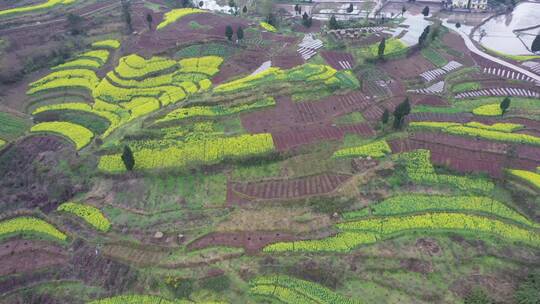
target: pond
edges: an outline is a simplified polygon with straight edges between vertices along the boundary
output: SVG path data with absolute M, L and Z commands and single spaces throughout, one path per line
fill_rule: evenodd
M 473 39 L 481 43 L 485 47 L 500 52 L 511 55 L 531 55 L 530 47 L 536 35 L 540 33 L 540 3 L 525 2 L 520 4 L 510 13 L 497 16 L 492 18 L 474 32 Z M 536 26 L 536 28 L 526 29 Z

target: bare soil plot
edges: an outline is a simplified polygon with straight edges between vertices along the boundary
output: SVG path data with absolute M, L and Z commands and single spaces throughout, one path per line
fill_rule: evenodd
M 188 245 L 189 250 L 201 249 L 214 246 L 220 246 L 241 247 L 245 249 L 247 253 L 253 254 L 259 251 L 264 247 L 269 244 L 282 241 L 293 241 L 299 239 L 294 234 L 279 231 L 277 232 L 253 231 L 244 231 L 242 232 L 216 232 L 208 234 L 196 240 Z
M 366 96 L 360 92 L 353 92 L 345 95 L 334 95 L 315 102 L 307 102 L 295 103 L 288 97 L 280 97 L 276 98 L 276 107 L 245 114 L 241 116 L 242 124 L 249 132 L 254 133 L 289 131 L 299 131 L 311 128 L 311 125 L 316 124 L 320 126 L 329 125 L 334 117 L 365 109 L 376 101 Z
M 394 79 L 409 79 L 413 78 L 418 75 L 429 70 L 436 68 L 433 64 L 423 57 L 420 52 L 415 52 L 413 55 L 406 58 L 395 60 L 388 61 L 379 66 Z
M 143 267 L 157 264 L 162 258 L 166 257 L 167 253 L 162 251 L 156 250 L 147 250 L 140 248 L 136 248 L 119 244 L 108 244 L 102 248 L 103 254 L 111 258 L 124 261 L 127 263 L 132 264 Z
M 334 51 L 321 51 L 321 55 L 327 62 L 332 67 L 337 70 L 341 70 L 352 69 L 355 65 L 356 62 L 353 56 L 349 53 L 340 52 Z
M 357 124 L 338 126 L 310 126 L 310 127 L 295 131 L 273 132 L 272 135 L 275 147 L 280 151 L 284 151 L 304 145 L 306 145 L 322 141 L 337 140 L 342 140 L 345 134 L 356 134 L 367 137 L 374 136 L 376 133 L 368 123 L 359 123 Z
M 56 209 L 57 205 L 68 200 L 76 193 L 84 189 L 83 185 L 74 185 L 67 173 L 58 168 L 59 161 L 76 161 L 76 154 L 71 145 L 65 140 L 55 136 L 45 136 L 39 135 L 25 138 L 0 151 L 0 195 L 3 199 L 0 206 L 3 210 L 9 209 L 26 208 L 30 209 L 39 208 L 45 212 Z M 53 168 L 47 171 L 38 169 L 44 167 Z
M 39 270 L 50 267 L 57 267 L 60 265 L 66 265 L 68 258 L 67 252 L 63 248 L 46 242 L 27 240 L 11 240 L 0 245 L 0 276 L 10 275 L 15 273 L 20 274 Z
M 235 182 L 229 183 L 228 188 L 227 199 L 228 203 L 243 203 L 253 201 L 278 200 L 290 200 L 325 194 L 332 192 L 340 185 L 349 179 L 351 175 L 328 173 L 323 174 L 294 179 L 270 180 L 258 182 L 251 182 L 245 183 Z

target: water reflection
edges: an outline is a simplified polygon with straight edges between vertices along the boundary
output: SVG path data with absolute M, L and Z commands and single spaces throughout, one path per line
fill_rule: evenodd
M 482 26 L 475 31 L 473 38 L 481 43 L 485 47 L 500 52 L 512 55 L 531 55 L 530 48 L 535 36 L 540 33 L 540 3 L 528 3 L 520 3 L 511 13 L 502 15 L 492 18 Z M 528 29 L 535 26 L 537 28 Z M 485 32 L 485 36 L 480 34 Z

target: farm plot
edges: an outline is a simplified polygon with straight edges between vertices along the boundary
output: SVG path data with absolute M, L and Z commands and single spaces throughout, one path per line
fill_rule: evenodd
M 501 79 L 510 79 L 519 81 L 530 82 L 534 84 L 534 80 L 526 75 L 510 69 L 504 66 L 482 57 L 476 54 L 472 53 L 472 57 L 481 68 L 483 73 L 489 75 L 494 76 Z
M 393 79 L 411 79 L 412 75 L 416 76 L 434 68 L 433 64 L 426 59 L 419 53 L 418 53 L 410 57 L 403 59 L 394 60 L 388 61 L 380 65 L 385 72 Z
M 441 94 L 444 90 L 445 83 L 444 81 L 440 81 L 436 83 L 435 83 L 430 86 L 426 88 L 408 90 L 408 92 L 412 92 L 418 94 L 432 95 L 436 95 Z
M 321 122 L 326 123 L 330 123 L 333 118 L 356 111 L 361 111 L 367 108 L 376 101 L 358 91 L 344 95 L 334 95 L 315 102 L 293 102 L 289 97 L 279 97 L 275 108 L 244 114 L 241 117 L 243 126 L 251 133 L 270 132 L 276 132 L 288 130 L 302 130 L 306 125 Z
M 22 274 L 41 270 L 53 267 L 60 267 L 66 264 L 68 259 L 67 252 L 61 247 L 44 241 L 22 240 L 13 240 L 6 242 L 4 242 L 0 248 L 0 275 L 5 276 L 15 274 Z
M 526 89 L 514 87 L 500 87 L 498 88 L 493 88 L 476 90 L 468 91 L 456 94 L 454 98 L 458 99 L 475 98 L 479 97 L 492 96 L 502 96 L 500 97 L 510 96 L 530 98 L 540 98 L 540 92 L 535 89 Z
M 312 33 L 311 35 L 311 33 L 305 35 L 302 41 L 298 46 L 297 52 L 300 54 L 303 59 L 307 61 L 309 59 L 317 54 L 317 50 L 321 48 L 323 46 L 323 42 L 319 39 L 314 38 Z
M 0 139 L 4 141 L 11 141 L 22 135 L 25 131 L 29 129 L 31 122 L 25 118 L 18 115 L 13 114 L 9 112 L 0 112 Z
M 73 3 L 77 0 L 48 0 L 44 3 L 21 7 L 14 8 L 10 9 L 0 10 L 0 17 L 2 17 L 26 13 L 37 12 L 44 10 L 50 9 L 56 6 L 63 5 L 68 5 Z
M 505 167 L 513 167 L 534 170 L 535 166 L 540 160 L 540 156 L 534 154 L 540 153 L 540 149 L 536 147 L 524 147 L 518 146 L 516 149 L 516 156 L 512 159 L 508 159 L 507 152 L 510 148 L 509 144 L 497 143 L 484 140 L 472 139 L 451 135 L 428 133 L 416 133 L 405 140 L 397 140 L 389 142 L 392 149 L 393 153 L 397 153 L 419 149 L 428 149 L 431 153 L 431 159 L 434 164 L 448 167 L 459 172 L 467 173 L 476 172 L 484 172 L 495 178 L 502 178 Z
M 218 163 L 225 159 L 234 159 L 259 156 L 268 154 L 274 151 L 274 146 L 270 134 L 257 134 L 255 135 L 242 135 L 230 137 L 220 137 L 189 141 L 184 143 L 172 141 L 164 145 L 161 141 L 148 141 L 141 144 L 140 147 L 135 147 L 134 155 L 135 161 L 135 170 L 170 169 L 176 168 L 183 169 L 200 164 L 209 165 Z M 124 172 L 126 169 L 121 158 L 121 154 L 103 155 L 100 159 L 98 167 L 102 172 L 113 173 Z
M 250 182 L 246 183 L 236 182 L 229 184 L 227 197 L 229 203 L 239 203 L 253 201 L 278 200 L 289 200 L 302 198 L 330 193 L 351 177 L 343 174 L 324 173 L 326 174 L 317 175 L 295 179 L 279 180 L 272 180 L 257 182 Z
M 388 76 L 384 71 L 375 67 L 370 67 L 363 69 L 358 73 L 358 77 L 362 80 L 362 90 L 366 95 L 371 96 L 378 99 L 387 98 L 393 95 L 394 89 L 396 81 Z
M 279 151 L 285 151 L 304 145 L 311 144 L 322 141 L 335 140 L 342 140 L 345 134 L 356 134 L 367 137 L 374 136 L 376 133 L 368 123 L 360 123 L 358 124 L 339 126 L 313 126 L 307 127 L 301 130 L 293 131 L 276 132 L 272 134 L 276 149 Z
M 271 276 L 264 276 L 258 277 L 250 282 L 250 292 L 251 294 L 269 301 L 278 301 L 285 304 L 308 303 L 348 304 L 358 304 L 362 302 L 345 297 L 319 284 L 283 275 L 273 275 Z
M 120 126 L 134 119 L 152 112 L 163 106 L 181 101 L 193 94 L 208 90 L 212 84 L 209 78 L 217 73 L 223 60 L 221 57 L 211 56 L 187 58 L 176 61 L 171 59 L 153 56 L 149 60 L 135 54 L 120 58 L 118 66 L 107 74 L 105 78 L 99 80 L 93 71 L 76 69 L 61 70 L 54 72 L 36 83 L 41 86 L 45 82 L 52 79 L 49 83 L 58 79 L 63 80 L 65 76 L 71 82 L 73 70 L 90 80 L 87 87 L 91 92 L 95 102 L 91 105 L 80 103 L 65 103 L 40 107 L 34 110 L 33 114 L 47 113 L 53 111 L 82 111 L 89 114 L 98 116 L 108 121 L 109 125 L 105 131 L 100 134 L 104 139 Z M 84 141 L 78 134 L 86 133 L 81 131 L 76 134 L 67 133 L 57 128 L 58 132 L 73 140 L 79 149 L 88 144 L 93 136 L 85 136 Z M 45 122 L 46 126 L 68 122 Z M 47 128 L 34 126 L 37 131 L 47 130 Z M 78 125 L 79 129 L 84 127 Z M 66 86 L 63 82 L 61 86 Z
M 431 70 L 429 70 L 420 74 L 420 76 L 425 82 L 429 82 L 433 81 L 442 77 L 450 72 L 460 68 L 463 66 L 461 63 L 454 61 L 450 61 L 450 62 L 443 66 L 443 67 Z
M 221 246 L 234 247 L 241 247 L 245 249 L 247 253 L 254 254 L 267 245 L 279 241 L 291 241 L 299 238 L 294 235 L 289 233 L 276 231 L 269 232 L 261 231 L 246 231 L 244 232 L 214 232 L 203 236 L 188 244 L 187 248 L 191 250 L 201 249 L 209 247 Z
M 342 52 L 332 51 L 322 51 L 321 54 L 328 64 L 332 66 L 334 69 L 339 70 L 353 69 L 354 65 L 355 67 L 355 62 L 354 58 L 351 54 Z
M 336 89 L 340 88 L 345 89 L 354 89 L 359 86 L 359 82 L 350 71 L 337 71 L 328 65 L 310 64 L 306 64 L 287 70 L 282 70 L 275 67 L 271 67 L 260 73 L 254 75 L 250 75 L 233 81 L 221 84 L 214 88 L 213 93 L 236 93 L 249 90 L 258 89 L 266 85 L 281 83 L 293 83 L 297 82 L 314 84 L 323 84 L 328 86 L 332 86 Z
M 423 121 L 425 122 L 411 122 L 408 127 L 421 130 L 439 130 L 445 133 L 457 135 L 474 137 L 496 141 L 520 143 L 524 144 L 540 146 L 540 138 L 532 135 L 517 133 L 513 132 L 523 128 L 522 125 L 507 123 L 500 123 L 492 125 L 486 125 L 481 123 L 473 122 L 462 124 L 454 123 L 432 122 Z

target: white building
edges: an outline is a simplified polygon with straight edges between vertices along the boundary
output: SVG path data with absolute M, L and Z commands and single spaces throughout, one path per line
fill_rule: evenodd
M 487 0 L 452 0 L 452 7 L 454 8 L 469 9 L 479 10 L 483 10 L 487 9 Z

